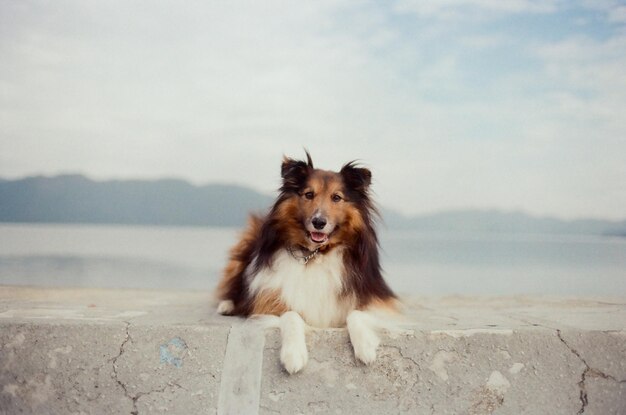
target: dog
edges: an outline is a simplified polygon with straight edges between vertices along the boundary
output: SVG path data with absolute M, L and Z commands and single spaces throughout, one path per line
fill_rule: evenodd
M 230 257 L 217 290 L 218 304 L 217 310 L 219 314 L 242 316 L 270 315 L 277 316 L 282 340 L 280 359 L 287 372 L 293 374 L 303 369 L 309 359 L 304 334 L 308 325 L 316 328 L 347 327 L 356 358 L 367 365 L 374 362 L 380 340 L 377 333 L 389 316 L 399 314 L 400 302 L 382 277 L 374 219 L 379 215 L 369 195 L 372 173 L 354 162 L 346 163 L 338 173 L 314 168 L 310 154 L 306 151 L 306 162 L 284 157 L 281 168 L 282 183 L 276 200 L 266 216 L 252 215 L 240 241 L 231 249 Z

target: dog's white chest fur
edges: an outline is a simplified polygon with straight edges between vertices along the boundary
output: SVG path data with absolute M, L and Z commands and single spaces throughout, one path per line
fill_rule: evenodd
M 342 253 L 338 248 L 324 255 L 318 255 L 312 259 L 305 265 L 302 260 L 295 259 L 287 250 L 281 250 L 274 255 L 271 268 L 264 268 L 251 280 L 250 289 L 254 295 L 265 290 L 278 290 L 281 294 L 281 299 L 288 308 L 299 313 L 309 325 L 317 327 L 340 327 L 345 325 L 348 312 L 353 308 L 352 300 L 340 295 L 343 288 L 343 276 L 345 269 L 343 264 Z

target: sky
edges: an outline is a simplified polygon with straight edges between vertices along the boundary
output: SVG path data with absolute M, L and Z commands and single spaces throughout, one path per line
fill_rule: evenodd
M 36 1 L 0 0 L 0 177 L 11 178 L 42 174 L 81 173 L 95 179 L 154 178 L 177 177 L 199 184 L 218 182 L 242 184 L 270 194 L 279 186 L 281 157 L 302 158 L 307 147 L 317 167 L 335 170 L 355 158 L 373 171 L 373 190 L 379 204 L 410 215 L 457 209 L 521 210 L 534 215 L 571 219 L 585 217 L 624 219 L 626 215 L 626 3 L 609 0 L 504 0 L 288 1 Z

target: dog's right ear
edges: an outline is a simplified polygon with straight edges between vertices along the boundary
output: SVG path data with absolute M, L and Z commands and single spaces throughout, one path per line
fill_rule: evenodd
M 308 176 L 313 168 L 313 165 L 310 156 L 307 151 L 307 162 L 292 159 L 285 156 L 282 163 L 281 170 L 281 176 L 283 180 L 282 191 L 298 192 L 305 186 Z

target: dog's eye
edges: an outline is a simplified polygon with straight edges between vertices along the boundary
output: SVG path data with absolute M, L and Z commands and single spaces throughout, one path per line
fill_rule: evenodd
M 312 200 L 314 197 L 314 193 L 312 192 L 306 192 L 304 195 L 306 199 Z
M 337 194 L 333 194 L 331 197 L 331 200 L 336 203 L 342 200 L 342 198 L 341 196 Z

